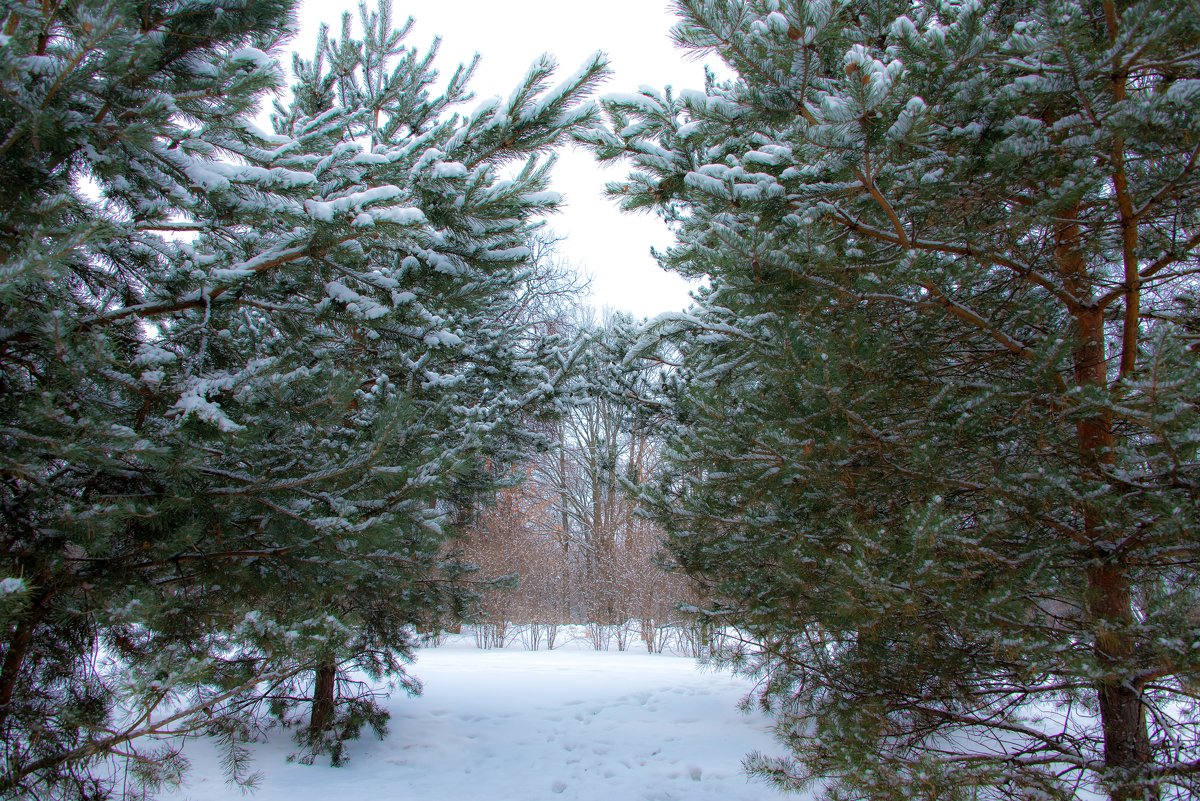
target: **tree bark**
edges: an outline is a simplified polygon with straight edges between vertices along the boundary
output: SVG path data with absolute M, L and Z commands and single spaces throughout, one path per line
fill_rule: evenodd
M 1129 581 L 1120 565 L 1102 564 L 1088 570 L 1089 612 L 1096 628 L 1094 649 L 1099 663 L 1106 671 L 1097 684 L 1103 732 L 1106 766 L 1117 773 L 1110 782 L 1110 795 L 1114 801 L 1153 800 L 1159 797 L 1156 787 L 1139 784 L 1138 777 L 1151 763 L 1150 744 L 1146 728 L 1146 711 L 1141 699 L 1141 686 L 1129 677 L 1128 660 L 1133 656 L 1135 644 L 1127 628 L 1132 622 Z
M 1152 762 L 1146 724 L 1146 713 L 1131 661 L 1137 648 L 1132 626 L 1134 620 L 1128 570 L 1115 543 L 1105 532 L 1102 515 L 1085 503 L 1081 509 L 1085 538 L 1091 545 L 1086 572 L 1086 609 L 1094 638 L 1093 651 L 1102 673 L 1095 686 L 1099 703 L 1110 798 L 1114 801 L 1151 801 L 1159 796 L 1155 788 L 1139 783 L 1138 778 Z M 1067 289 L 1081 304 L 1074 312 L 1075 340 L 1073 355 L 1075 385 L 1108 390 L 1108 371 L 1103 308 L 1094 303 L 1084 257 L 1080 249 L 1081 231 L 1076 219 L 1076 208 L 1067 211 L 1058 229 L 1055 253 Z M 1102 412 L 1076 423 L 1077 448 L 1085 470 L 1095 476 L 1114 463 L 1115 436 L 1110 412 Z
M 39 623 L 45 618 L 56 591 L 48 586 L 39 592 L 9 639 L 0 668 L 0 734 L 4 731 L 18 684 L 20 683 L 21 670 L 32 642 L 34 631 Z
M 641 636 L 647 648 L 648 653 L 654 653 L 654 646 L 656 638 L 656 631 L 653 619 L 649 616 L 643 616 L 641 619 Z
M 320 734 L 331 729 L 333 724 L 336 702 L 337 662 L 332 656 L 325 656 L 316 670 L 309 729 L 309 735 L 314 738 Z

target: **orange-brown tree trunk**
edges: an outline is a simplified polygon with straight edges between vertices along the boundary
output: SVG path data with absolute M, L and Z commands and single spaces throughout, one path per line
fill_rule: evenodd
M 1093 650 L 1102 672 L 1096 683 L 1103 735 L 1105 767 L 1112 771 L 1108 790 L 1113 801 L 1151 800 L 1157 797 L 1155 789 L 1141 784 L 1137 779 L 1151 761 L 1145 708 L 1141 700 L 1142 689 L 1131 675 L 1130 662 L 1136 647 L 1132 626 L 1134 620 L 1128 568 L 1116 544 L 1110 538 L 1097 511 L 1085 504 L 1081 510 L 1085 540 L 1090 544 L 1085 604 L 1094 639 Z M 1072 368 L 1077 387 L 1108 388 L 1108 370 L 1103 309 L 1091 303 L 1092 294 L 1080 245 L 1081 231 L 1075 220 L 1075 210 L 1069 210 L 1057 233 L 1056 255 L 1066 288 L 1081 305 L 1072 310 L 1076 329 Z M 1101 470 L 1113 464 L 1115 439 L 1111 413 L 1103 412 L 1076 423 L 1077 445 L 1083 468 L 1097 477 Z

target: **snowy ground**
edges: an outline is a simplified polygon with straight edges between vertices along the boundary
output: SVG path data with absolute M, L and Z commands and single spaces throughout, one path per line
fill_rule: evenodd
M 478 650 L 470 639 L 461 638 L 421 652 L 413 671 L 426 685 L 419 699 L 397 695 L 389 701 L 391 734 L 382 742 L 369 735 L 350 745 L 350 763 L 342 768 L 288 764 L 285 756 L 294 749 L 288 732 L 276 733 L 271 742 L 254 746 L 255 768 L 264 774 L 255 801 L 357 801 L 366 799 L 460 801 L 611 801 L 767 801 L 786 797 L 764 783 L 746 779 L 739 762 L 750 750 L 779 753 L 762 716 L 739 713 L 735 705 L 748 686 L 730 675 L 700 670 L 692 658 L 631 652 L 584 650 L 581 644 L 552 651 Z M 183 788 L 164 799 L 210 801 L 240 796 L 237 789 L 225 784 L 211 749 L 197 741 L 185 750 L 193 766 Z

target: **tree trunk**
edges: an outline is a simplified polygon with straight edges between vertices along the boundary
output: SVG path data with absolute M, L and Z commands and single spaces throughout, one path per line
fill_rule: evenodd
M 654 647 L 656 636 L 655 624 L 652 618 L 648 616 L 642 616 L 641 621 L 640 630 L 641 636 L 647 648 L 648 653 L 654 653 Z
M 36 596 L 9 639 L 0 668 L 0 734 L 4 731 L 11 708 L 11 704 L 20 680 L 21 670 L 33 638 L 33 633 L 37 626 L 47 615 L 51 600 L 55 594 L 54 588 L 45 588 Z
M 1157 787 L 1139 785 L 1138 776 L 1151 762 L 1150 744 L 1146 728 L 1146 711 L 1141 699 L 1141 686 L 1128 679 L 1128 660 L 1133 656 L 1135 644 L 1126 627 L 1132 624 L 1129 583 L 1124 571 L 1118 566 L 1103 564 L 1088 569 L 1088 606 L 1096 631 L 1095 653 L 1106 673 L 1097 683 L 1107 767 L 1119 772 L 1109 784 L 1112 801 L 1154 800 L 1159 796 Z M 1109 626 L 1119 626 L 1122 630 L 1112 631 Z
M 1086 609 L 1094 637 L 1093 652 L 1103 673 L 1096 683 L 1103 733 L 1105 766 L 1110 773 L 1108 784 L 1111 801 L 1151 801 L 1159 796 L 1156 789 L 1139 783 L 1138 776 L 1152 763 L 1144 707 L 1141 701 L 1141 687 L 1135 683 L 1131 661 L 1136 649 L 1130 583 L 1125 563 L 1105 529 L 1101 515 L 1086 504 L 1082 507 L 1083 537 L 1092 546 L 1087 571 Z M 1093 304 L 1086 263 L 1079 247 L 1082 232 L 1075 221 L 1076 209 L 1070 209 L 1057 232 L 1056 255 L 1067 289 L 1082 305 L 1072 311 L 1076 328 L 1073 355 L 1075 385 L 1108 390 L 1108 371 L 1103 309 Z M 1114 463 L 1115 436 L 1110 412 L 1104 412 L 1076 423 L 1077 446 L 1084 467 L 1097 473 Z
M 337 664 L 333 656 L 325 656 L 316 671 L 309 730 L 310 737 L 314 737 L 332 728 L 335 715 L 336 695 Z

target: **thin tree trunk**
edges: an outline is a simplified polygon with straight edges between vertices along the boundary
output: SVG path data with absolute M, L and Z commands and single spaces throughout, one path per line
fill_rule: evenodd
M 1094 635 L 1093 651 L 1103 674 L 1095 681 L 1103 732 L 1105 765 L 1110 772 L 1109 791 L 1112 801 L 1151 801 L 1159 796 L 1156 790 L 1137 781 L 1151 761 L 1145 708 L 1141 701 L 1141 689 L 1132 678 L 1130 663 L 1137 645 L 1131 628 L 1134 620 L 1128 570 L 1120 553 L 1115 552 L 1098 513 L 1085 504 L 1082 513 L 1085 539 L 1093 545 L 1087 570 L 1086 610 Z M 1057 232 L 1056 254 L 1066 287 L 1082 305 L 1073 311 L 1076 329 L 1073 363 L 1076 386 L 1108 389 L 1108 371 L 1103 309 L 1093 305 L 1091 289 L 1080 247 L 1081 231 L 1072 208 Z M 1114 434 L 1111 413 L 1103 412 L 1076 423 L 1077 445 L 1084 467 L 1098 472 L 1114 464 Z
M 337 665 L 335 660 L 331 655 L 325 657 L 317 668 L 316 672 L 309 729 L 309 735 L 314 738 L 320 734 L 331 729 L 333 724 L 336 704 L 336 691 Z
M 8 642 L 0 669 L 0 732 L 4 731 L 20 679 L 22 668 L 32 642 L 34 631 L 39 623 L 45 618 L 56 591 L 52 588 L 44 588 L 33 600 Z
M 561 543 L 563 554 L 563 568 L 560 578 L 561 606 L 560 614 L 561 622 L 568 623 L 572 622 L 572 606 L 570 576 L 571 571 L 570 560 L 570 517 L 567 474 L 566 427 L 564 421 L 559 430 L 559 499 L 560 509 Z
M 1126 630 L 1112 631 L 1109 626 L 1127 627 L 1132 624 L 1129 583 L 1124 570 L 1116 566 L 1104 564 L 1091 568 L 1088 573 L 1089 611 L 1098 628 L 1094 647 L 1100 664 L 1107 670 L 1097 686 L 1105 746 L 1105 762 L 1108 767 L 1119 771 L 1121 775 L 1111 785 L 1111 796 L 1114 801 L 1151 800 L 1159 797 L 1156 787 L 1139 785 L 1137 778 L 1151 762 L 1150 744 L 1146 728 L 1146 709 L 1141 700 L 1141 686 L 1127 679 L 1128 661 L 1132 656 L 1135 643 Z

